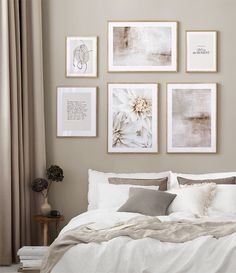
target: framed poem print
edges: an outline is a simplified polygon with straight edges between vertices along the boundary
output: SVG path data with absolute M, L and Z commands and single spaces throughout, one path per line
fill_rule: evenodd
M 186 31 L 186 72 L 217 72 L 217 31 Z
M 97 87 L 58 87 L 57 90 L 57 137 L 96 137 L 97 105 Z
M 157 115 L 158 95 L 158 84 L 150 83 L 110 83 L 108 86 L 108 153 L 154 153 L 158 152 L 158 145 L 157 141 L 158 131 L 158 119 Z
M 111 21 L 108 24 L 108 72 L 115 72 L 166 72 L 177 71 L 177 42 L 178 22 L 143 21 L 116 22 Z
M 167 139 L 167 151 L 170 153 L 216 153 L 216 145 L 217 123 L 216 125 L 217 115 L 216 111 L 217 105 L 217 84 L 215 83 L 203 84 L 180 83 L 176 84 L 167 84 L 167 126 L 168 130 Z
M 97 77 L 97 37 L 67 37 L 66 40 L 66 77 Z

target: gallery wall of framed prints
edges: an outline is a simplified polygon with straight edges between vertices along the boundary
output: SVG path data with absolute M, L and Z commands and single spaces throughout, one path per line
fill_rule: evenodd
M 179 77 L 179 82 L 171 83 L 162 80 L 163 73 L 173 73 L 185 70 L 185 73 L 199 73 L 205 73 L 218 72 L 218 30 L 186 30 L 181 27 L 181 32 L 185 33 L 185 48 L 185 56 L 180 56 L 184 62 L 186 67 L 179 67 L 179 36 L 179 22 L 174 20 L 166 21 L 107 21 L 107 41 L 101 41 L 107 44 L 107 53 L 104 46 L 100 58 L 107 58 L 107 71 L 101 71 L 101 77 L 108 72 L 107 77 L 111 76 L 110 72 L 119 74 L 120 82 L 107 82 L 107 121 L 107 152 L 120 154 L 133 153 L 158 153 L 159 134 L 158 129 L 159 125 L 158 118 L 163 119 L 165 115 L 167 122 L 166 153 L 217 153 L 217 83 L 211 83 L 211 79 L 198 82 L 181 82 L 181 73 Z M 82 87 L 79 83 L 76 87 L 57 87 L 57 137 L 97 137 L 97 121 L 99 114 L 97 107 L 97 93 L 98 87 Z M 98 36 L 68 36 L 66 37 L 65 54 L 65 69 L 67 78 L 94 78 L 98 78 Z M 136 73 L 158 73 L 157 82 L 142 82 L 142 76 L 139 82 L 127 82 L 127 75 L 124 83 L 122 75 L 129 72 Z M 163 92 L 166 85 L 167 110 L 160 113 L 159 106 L 158 92 Z M 103 85 L 100 92 L 105 92 Z M 100 111 L 105 111 L 104 106 Z

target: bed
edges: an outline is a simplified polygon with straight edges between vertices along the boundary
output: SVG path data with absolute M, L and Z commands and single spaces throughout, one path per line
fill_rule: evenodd
M 76 244 L 67 250 L 53 267 L 50 273 L 149 273 L 179 273 L 183 272 L 194 273 L 236 273 L 236 231 L 236 197 L 235 173 L 229 173 L 198 175 L 175 174 L 170 172 L 155 174 L 106 174 L 98 172 L 90 171 L 89 178 L 89 206 L 88 211 L 72 219 L 60 233 L 59 238 L 81 227 L 91 225 L 90 229 L 99 230 L 112 228 L 119 223 L 126 223 L 133 219 L 142 219 L 143 214 L 130 212 L 118 212 L 116 205 L 125 201 L 119 195 L 116 199 L 121 198 L 118 203 L 112 203 L 111 208 L 106 204 L 116 201 L 112 200 L 112 188 L 108 197 L 108 188 L 102 187 L 102 193 L 98 188 L 100 183 L 105 185 L 109 182 L 107 178 L 112 177 L 138 179 L 157 179 L 168 177 L 168 191 L 182 197 L 176 201 L 175 207 L 168 211 L 168 215 L 156 216 L 144 216 L 148 219 L 158 219 L 163 223 L 209 223 L 216 225 L 223 222 L 222 228 L 229 223 L 234 231 L 219 238 L 210 234 L 180 243 L 166 242 L 149 237 L 134 239 L 128 236 L 117 236 L 107 241 Z M 194 184 L 194 186 L 180 188 L 180 183 L 185 184 Z M 202 197 L 205 190 L 206 194 L 204 203 Z M 207 204 L 207 212 L 201 211 L 201 207 L 206 209 Z M 206 187 L 211 187 L 211 191 L 206 191 Z M 201 186 L 196 185 L 200 180 Z M 116 189 L 115 194 L 120 191 Z

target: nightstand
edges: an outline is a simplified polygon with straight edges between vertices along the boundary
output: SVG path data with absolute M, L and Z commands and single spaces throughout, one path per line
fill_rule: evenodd
M 43 233 L 43 245 L 46 246 L 48 245 L 48 228 L 49 224 L 55 224 L 56 234 L 57 236 L 59 233 L 59 226 L 60 222 L 64 221 L 64 217 L 63 215 L 56 217 L 51 217 L 39 215 L 35 215 L 34 218 L 34 220 L 41 224 Z

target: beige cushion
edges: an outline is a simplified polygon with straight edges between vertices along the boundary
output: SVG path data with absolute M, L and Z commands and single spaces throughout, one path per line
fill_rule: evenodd
M 187 185 L 200 184 L 207 183 L 224 184 L 236 184 L 236 182 L 235 177 L 220 178 L 216 179 L 208 179 L 194 180 L 181 177 L 177 177 L 178 183 L 181 185 Z
M 167 210 L 169 206 L 176 196 L 176 194 L 170 194 L 170 193 L 153 190 L 137 188 L 130 188 L 129 199 L 120 207 L 118 211 L 121 212 L 127 212 L 140 213 L 145 215 L 154 216 L 166 215 L 167 214 Z
M 149 186 L 159 186 L 159 190 L 162 191 L 166 191 L 167 189 L 167 185 L 168 177 L 156 179 L 141 179 L 131 178 L 127 178 L 110 177 L 108 180 L 110 184 L 127 184 L 132 185 Z

